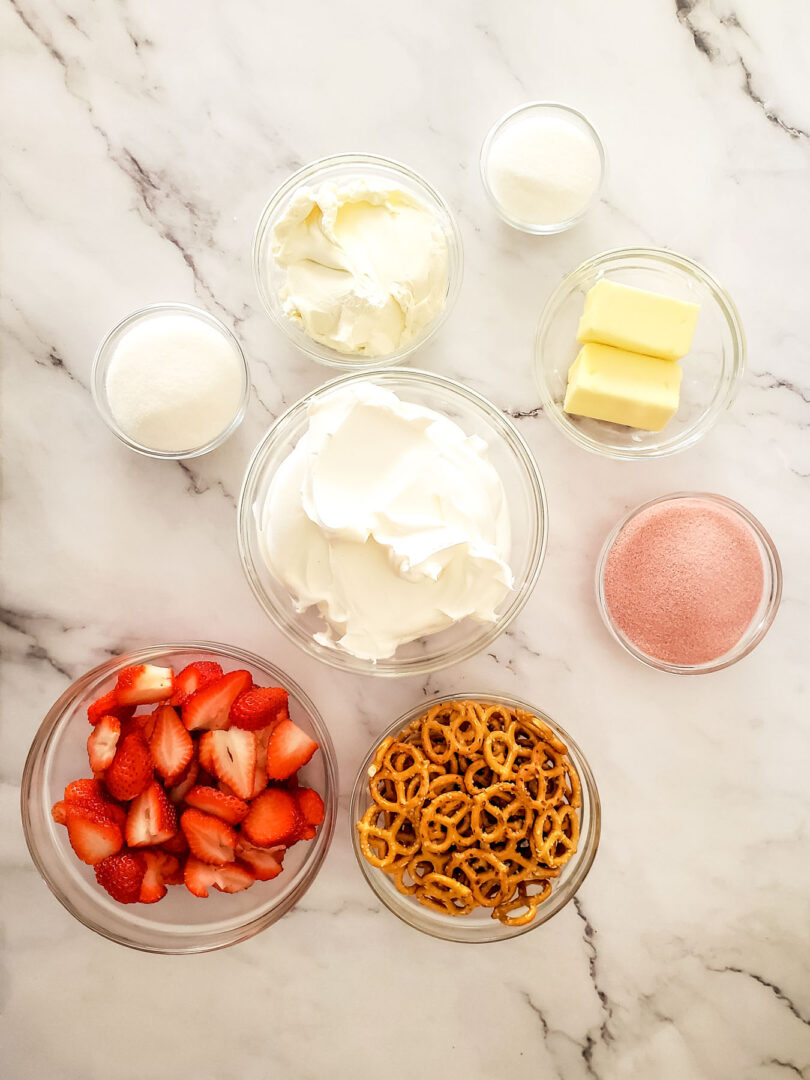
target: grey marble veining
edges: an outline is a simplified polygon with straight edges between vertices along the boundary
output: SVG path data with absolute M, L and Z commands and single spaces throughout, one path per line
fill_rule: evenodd
M 810 871 L 808 665 L 810 415 L 806 253 L 810 245 L 810 8 L 799 0 L 446 1 L 263 3 L 0 0 L 2 116 L 2 411 L 3 435 L 0 779 L 1 1073 L 9 1080 L 155 1077 L 411 1077 L 769 1080 L 810 1076 Z M 417 699 L 474 685 L 515 692 L 537 703 L 574 733 L 593 765 L 605 807 L 601 851 L 577 899 L 544 928 L 510 943 L 475 948 L 437 942 L 406 928 L 379 906 L 355 866 L 344 815 L 321 875 L 296 909 L 268 933 L 218 954 L 185 959 L 139 955 L 94 937 L 59 907 L 30 864 L 18 819 L 19 779 L 28 745 L 49 704 L 86 668 L 132 645 L 191 636 L 221 639 L 269 656 L 305 686 L 333 726 L 345 799 L 361 756 L 376 732 Z M 550 546 L 539 584 L 520 619 L 484 654 L 431 678 L 385 682 L 339 674 L 302 655 L 264 620 L 239 570 L 234 504 L 249 454 L 275 415 L 330 375 L 284 340 L 261 311 L 250 276 L 251 234 L 265 199 L 289 172 L 312 158 L 353 148 L 390 155 L 426 174 L 457 212 L 465 248 L 465 280 L 456 310 L 413 364 L 464 379 L 513 416 L 537 457 L 550 495 Z M 749 340 L 749 371 L 734 408 L 697 447 L 668 461 L 637 463 L 599 461 L 566 442 L 539 410 L 529 359 L 539 306 L 564 273 L 598 250 L 638 243 L 672 247 L 706 264 L 737 300 Z M 772 532 L 785 565 L 784 605 L 765 643 L 734 669 L 683 681 L 641 667 L 611 643 L 592 601 L 592 569 L 604 535 L 626 508 L 675 488 L 715 490 L 742 501 Z M 242 428 L 221 450 L 185 465 L 141 459 L 117 442 L 97 418 L 88 389 L 92 356 L 100 336 L 128 310 L 166 298 L 201 304 L 233 327 L 250 361 L 254 397 Z M 488 127 L 505 110 L 533 97 L 568 101 L 591 116 L 608 146 L 609 176 L 602 204 L 573 232 L 542 240 L 508 230 L 488 206 L 478 178 L 478 148 Z

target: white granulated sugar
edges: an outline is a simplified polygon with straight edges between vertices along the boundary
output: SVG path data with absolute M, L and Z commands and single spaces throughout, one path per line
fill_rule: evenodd
M 152 316 L 134 326 L 122 336 L 110 361 L 106 381 L 108 403 L 116 423 L 129 438 L 149 449 L 172 453 L 194 450 L 212 441 L 227 428 L 238 411 L 242 393 L 242 363 L 234 348 L 216 328 L 193 315 L 178 313 Z
M 561 118 L 531 116 L 519 117 L 507 124 L 493 140 L 487 162 L 487 176 L 493 195 L 508 217 L 527 224 L 545 226 L 564 222 L 578 215 L 587 207 L 599 185 L 601 170 L 600 156 L 592 138 L 569 121 Z

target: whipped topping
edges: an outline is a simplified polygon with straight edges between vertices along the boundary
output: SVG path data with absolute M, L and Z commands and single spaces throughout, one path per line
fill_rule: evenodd
M 389 355 L 400 349 L 426 328 L 444 308 L 448 281 L 448 252 L 446 238 L 434 213 L 412 193 L 361 176 L 337 185 L 331 182 L 297 191 L 273 232 L 272 257 L 288 274 L 280 295 L 284 312 L 313 339 L 340 352 L 372 358 Z
M 502 481 L 486 455 L 487 445 L 479 436 L 467 436 L 457 424 L 433 410 L 400 400 L 395 394 L 369 382 L 359 382 L 315 398 L 308 409 L 309 428 L 274 475 L 264 506 L 255 507 L 263 554 L 270 571 L 288 588 L 299 612 L 315 606 L 328 627 L 315 639 L 361 658 L 376 660 L 392 656 L 400 645 L 444 629 L 465 618 L 494 622 L 497 608 L 514 584 L 508 561 L 510 550 L 510 515 Z

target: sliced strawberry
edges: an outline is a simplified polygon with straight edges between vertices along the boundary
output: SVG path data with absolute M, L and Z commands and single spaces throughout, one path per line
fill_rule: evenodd
M 188 842 L 192 854 L 203 861 L 214 864 L 222 864 L 234 861 L 237 833 L 222 820 L 195 809 L 187 809 L 181 816 L 180 824 Z
M 247 864 L 253 873 L 257 880 L 264 881 L 270 880 L 281 874 L 283 856 L 286 849 L 282 846 L 267 848 L 254 846 L 241 835 L 236 848 L 237 859 Z
M 208 897 L 208 890 L 212 885 L 221 891 L 228 892 L 236 892 L 251 886 L 256 879 L 250 870 L 245 866 L 234 863 L 226 866 L 216 866 L 197 859 L 193 855 L 188 858 L 185 868 L 184 877 L 186 887 L 197 897 Z
M 143 735 L 147 742 L 151 740 L 157 717 L 157 709 L 153 712 L 135 716 L 122 727 L 122 731 L 139 730 Z M 162 707 L 159 704 L 158 708 Z
M 196 757 L 192 757 L 183 773 L 171 788 L 167 789 L 167 793 L 170 799 L 174 803 L 179 803 L 184 799 L 187 793 L 197 782 L 198 776 L 200 771 L 198 762 Z
M 211 761 L 215 775 L 232 789 L 235 795 L 242 799 L 251 798 L 254 789 L 256 762 L 256 738 L 253 732 L 234 728 L 227 730 L 217 730 L 210 733 Z
M 185 800 L 188 807 L 194 808 L 217 817 L 231 825 L 235 825 L 242 821 L 247 814 L 249 808 L 247 803 L 236 797 L 210 787 L 196 786 L 189 791 Z
M 149 743 L 150 751 L 156 770 L 164 779 L 168 785 L 173 785 L 183 773 L 193 756 L 193 741 L 175 709 L 163 703 L 155 711 L 155 720 L 154 729 Z
M 290 720 L 283 720 L 270 734 L 267 745 L 267 772 L 270 779 L 283 780 L 288 778 L 309 761 L 318 748 L 318 744 L 300 728 Z
M 69 805 L 66 801 L 62 800 L 56 803 L 52 806 L 51 813 L 52 819 L 58 824 L 66 826 L 67 822 L 67 813 Z
M 140 847 L 161 843 L 171 839 L 177 831 L 177 819 L 174 807 L 167 797 L 161 785 L 156 781 L 152 781 L 146 789 L 131 802 L 126 821 L 125 833 L 127 844 L 131 847 Z
M 86 810 L 100 817 L 105 817 L 117 824 L 123 833 L 126 816 L 126 811 L 111 799 L 100 782 L 95 779 L 81 779 L 69 783 L 65 789 L 64 812 L 66 825 L 66 814 L 68 809 L 75 808 Z
M 124 705 L 141 705 L 155 703 L 172 697 L 174 670 L 147 664 L 124 668 L 119 674 L 115 690 L 118 701 Z
M 173 855 L 167 855 L 162 867 L 163 880 L 166 885 L 180 885 L 184 884 L 184 871 L 185 857 L 180 858 Z
M 254 783 L 253 790 L 249 798 L 251 800 L 260 794 L 268 785 L 268 779 L 265 767 L 257 764 L 255 772 Z
M 297 839 L 307 841 L 313 839 L 317 833 L 316 827 L 305 822 L 301 827 L 298 834 Z
M 95 725 L 87 741 L 88 756 L 91 769 L 95 772 L 105 771 L 113 761 L 121 730 L 121 722 L 116 716 L 106 715 Z
M 102 784 L 96 779 L 82 778 L 70 782 L 66 787 L 64 793 L 64 801 L 71 803 L 78 803 L 85 802 L 89 799 L 94 800 L 102 800 L 107 796 Z
M 137 852 L 123 852 L 106 857 L 94 867 L 97 881 L 114 899 L 123 904 L 139 902 L 141 889 L 146 871 L 146 862 L 142 854 Z
M 153 774 L 153 763 L 146 741 L 140 731 L 132 731 L 120 738 L 113 762 L 106 771 L 104 782 L 107 789 L 112 796 L 122 801 L 128 801 L 143 792 L 152 780 Z
M 229 711 L 235 699 L 252 685 L 252 678 L 249 672 L 242 670 L 236 670 L 210 683 L 194 693 L 182 706 L 182 719 L 188 730 L 218 730 L 226 727 L 229 722 Z
M 189 851 L 189 846 L 182 829 L 178 829 L 174 836 L 159 845 L 160 849 L 168 853 L 181 857 L 185 856 Z
M 249 812 L 242 824 L 242 832 L 252 844 L 263 847 L 286 844 L 296 839 L 303 821 L 295 799 L 289 792 L 280 788 L 268 788 L 251 802 Z
M 67 812 L 67 824 L 69 843 L 80 860 L 90 865 L 94 865 L 117 853 L 123 845 L 123 837 L 120 828 L 107 817 L 82 807 L 70 807 Z
M 231 707 L 229 717 L 231 725 L 249 730 L 258 730 L 288 717 L 288 692 L 281 688 L 253 687 L 238 696 Z
M 214 741 L 212 732 L 205 731 L 200 737 L 198 743 L 198 755 L 200 767 L 210 774 L 214 774 L 213 751 Z
M 304 821 L 311 826 L 318 826 L 323 822 L 325 813 L 323 800 L 317 792 L 309 788 L 299 788 L 293 793 Z
M 213 882 L 214 887 L 225 893 L 234 893 L 248 888 L 255 883 L 256 877 L 250 868 L 240 863 L 235 863 L 217 868 L 217 874 Z
M 182 706 L 193 693 L 223 676 L 223 669 L 217 662 L 199 661 L 190 664 L 176 675 L 174 681 L 174 691 L 170 700 L 171 705 L 177 707 Z
M 140 889 L 139 896 L 140 902 L 149 904 L 157 902 L 165 896 L 167 892 L 166 884 L 176 882 L 180 866 L 179 862 L 174 856 L 161 852 L 150 850 L 145 850 L 141 853 L 145 861 L 146 868 Z M 178 880 L 183 881 L 182 874 Z
M 135 711 L 135 706 L 122 705 L 114 689 L 90 704 L 88 708 L 88 718 L 91 725 L 96 725 L 104 715 L 112 715 L 122 721 L 132 718 Z

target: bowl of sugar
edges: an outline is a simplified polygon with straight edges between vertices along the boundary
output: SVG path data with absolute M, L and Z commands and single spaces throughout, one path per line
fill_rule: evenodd
M 241 423 L 247 407 L 250 383 L 246 361 L 239 343 L 229 329 L 215 317 L 196 307 L 178 303 L 160 303 L 139 309 L 117 323 L 101 342 L 94 359 L 91 383 L 93 397 L 100 414 L 115 436 L 136 452 L 156 458 L 177 459 L 197 457 L 219 447 Z

